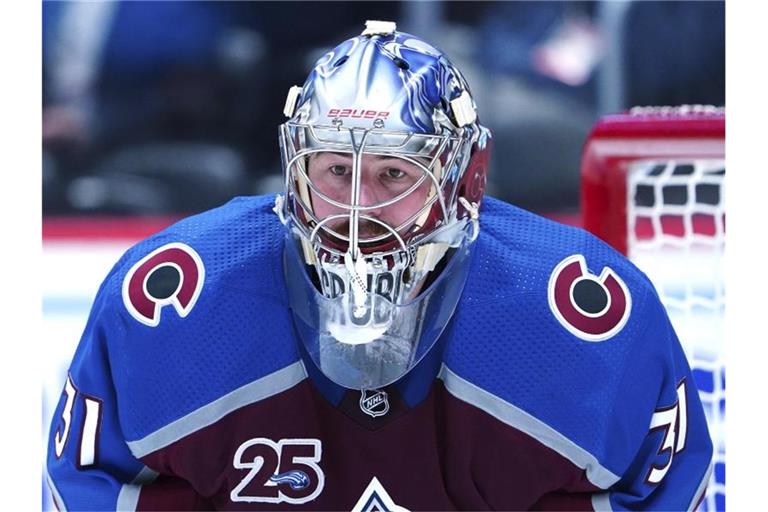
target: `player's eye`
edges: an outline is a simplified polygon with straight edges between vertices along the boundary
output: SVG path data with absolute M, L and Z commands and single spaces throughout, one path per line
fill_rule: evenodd
M 335 176 L 343 176 L 348 173 L 348 167 L 344 165 L 343 165 L 335 164 L 337 165 L 332 165 L 328 168 L 329 172 Z
M 385 177 L 389 179 L 395 180 L 399 180 L 404 178 L 408 175 L 406 172 L 400 169 L 396 168 L 388 168 L 385 173 Z

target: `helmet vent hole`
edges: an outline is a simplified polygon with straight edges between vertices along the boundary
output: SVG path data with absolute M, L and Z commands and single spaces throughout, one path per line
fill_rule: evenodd
M 334 67 L 338 68 L 339 67 L 345 63 L 348 59 L 348 55 L 346 55 L 342 57 L 335 62 Z
M 411 67 L 410 66 L 408 62 L 398 57 L 394 57 L 394 62 L 400 69 L 407 70 Z

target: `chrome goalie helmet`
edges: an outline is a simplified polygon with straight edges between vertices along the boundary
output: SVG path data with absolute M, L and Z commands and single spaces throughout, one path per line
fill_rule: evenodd
M 396 381 L 414 367 L 436 342 L 453 314 L 466 281 L 473 244 L 479 232 L 479 206 L 484 192 L 490 147 L 490 132 L 478 123 L 475 106 L 465 79 L 439 50 L 415 36 L 397 31 L 393 22 L 368 21 L 362 35 L 345 41 L 319 59 L 302 87 L 291 87 L 284 110 L 288 118 L 279 131 L 286 194 L 278 196 L 275 210 L 286 227 L 285 272 L 290 303 L 300 341 L 318 368 L 331 380 L 350 389 L 377 389 Z

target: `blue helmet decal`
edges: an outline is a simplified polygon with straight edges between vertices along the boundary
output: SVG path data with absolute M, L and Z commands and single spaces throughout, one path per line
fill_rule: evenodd
M 373 119 L 382 118 L 385 129 L 422 133 L 441 133 L 441 128 L 435 125 L 450 122 L 450 102 L 469 89 L 466 80 L 441 51 L 415 36 L 400 31 L 389 35 L 358 36 L 343 42 L 321 57 L 316 63 L 303 86 L 295 118 L 297 122 L 329 126 L 333 118 L 343 118 L 343 126 L 371 128 Z M 446 117 L 436 116 L 436 111 Z M 382 116 L 371 114 L 387 113 Z

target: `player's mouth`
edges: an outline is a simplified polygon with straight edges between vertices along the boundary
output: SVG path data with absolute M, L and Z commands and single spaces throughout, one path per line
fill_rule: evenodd
M 380 224 L 364 219 L 360 219 L 358 226 L 358 238 L 362 241 L 369 239 L 377 238 L 391 233 L 392 232 Z M 332 227 L 333 231 L 345 237 L 349 238 L 350 224 L 348 220 L 344 220 Z

